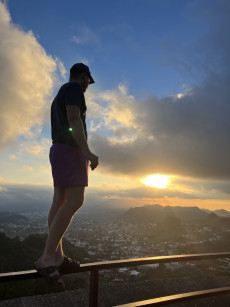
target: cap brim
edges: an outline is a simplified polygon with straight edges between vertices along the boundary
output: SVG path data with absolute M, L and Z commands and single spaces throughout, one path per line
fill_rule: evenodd
M 94 79 L 92 77 L 90 73 L 89 77 L 90 81 L 89 84 L 95 83 Z

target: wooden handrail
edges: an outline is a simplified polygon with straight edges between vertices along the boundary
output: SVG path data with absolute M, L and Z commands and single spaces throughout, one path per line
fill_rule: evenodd
M 98 306 L 98 270 L 109 269 L 124 267 L 144 265 L 148 264 L 165 263 L 185 261 L 191 261 L 211 259 L 224 258 L 230 258 L 230 252 L 223 252 L 221 253 L 192 254 L 184 255 L 178 255 L 162 256 L 142 258 L 126 259 L 112 261 L 98 262 L 91 263 L 81 264 L 77 271 L 73 271 L 72 273 L 85 272 L 87 271 L 90 272 L 90 285 L 89 306 L 96 307 Z M 36 270 L 27 270 L 29 271 L 24 271 L 4 273 L 0 273 L 0 282 L 6 282 L 19 280 L 23 280 L 41 277 Z
M 100 270 L 105 269 L 110 269 L 124 267 L 143 265 L 150 264 L 165 263 L 185 261 L 191 261 L 211 259 L 224 258 L 230 258 L 230 252 L 224 252 L 220 253 L 215 253 L 197 254 L 177 255 L 163 256 L 140 258 L 126 259 L 111 261 L 98 262 L 81 264 L 79 269 L 76 271 L 79 272 L 91 271 L 94 269 Z M 29 270 L 27 271 L 23 271 L 4 273 L 0 273 L 0 282 L 12 281 L 19 280 L 29 279 L 33 278 L 42 277 L 34 270 Z M 76 272 L 71 272 L 74 273 Z
M 194 291 L 192 292 L 179 294 L 168 296 L 152 299 L 135 302 L 121 305 L 117 305 L 113 307 L 130 307 L 153 306 L 157 306 L 176 303 L 182 302 L 190 300 L 198 299 L 206 297 L 221 295 L 230 293 L 230 287 L 221 287 L 223 288 L 208 289 L 210 290 Z

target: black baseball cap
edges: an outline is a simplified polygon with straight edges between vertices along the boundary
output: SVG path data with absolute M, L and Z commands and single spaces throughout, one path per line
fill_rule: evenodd
M 90 80 L 89 84 L 95 83 L 94 79 L 92 77 L 88 66 L 82 63 L 78 63 L 74 64 L 70 69 L 71 74 L 73 72 L 87 72 L 89 74 L 89 78 Z

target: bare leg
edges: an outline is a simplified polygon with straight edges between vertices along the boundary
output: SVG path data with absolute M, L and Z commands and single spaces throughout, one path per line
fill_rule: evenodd
M 48 220 L 48 226 L 49 230 L 50 230 L 52 222 L 58 210 L 62 207 L 65 202 L 66 199 L 65 194 L 65 189 L 60 187 L 54 187 L 54 191 L 53 202 L 51 207 L 49 211 Z M 59 242 L 58 247 L 56 253 L 55 262 L 58 267 L 61 263 L 62 263 L 64 254 L 62 247 L 62 238 Z
M 64 234 L 68 228 L 71 221 L 75 214 L 82 205 L 84 201 L 84 194 L 85 188 L 84 186 L 76 185 L 77 186 L 66 187 L 65 190 L 66 201 L 58 210 L 53 218 L 45 248 L 43 254 L 39 260 L 37 261 L 40 266 L 43 267 L 55 265 L 55 260 L 56 252 L 58 245 Z

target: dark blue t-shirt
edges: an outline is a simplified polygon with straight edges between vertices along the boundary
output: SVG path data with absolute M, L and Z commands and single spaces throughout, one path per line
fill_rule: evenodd
M 76 147 L 78 146 L 72 135 L 72 132 L 68 129 L 70 128 L 67 116 L 66 105 L 77 105 L 80 109 L 80 114 L 83 125 L 86 138 L 87 140 L 87 132 L 85 119 L 86 117 L 86 112 L 87 108 L 85 102 L 84 94 L 81 87 L 78 83 L 70 82 L 63 85 L 60 89 L 56 97 L 55 97 L 51 106 L 51 119 L 52 141 L 54 143 L 62 143 L 71 145 Z

